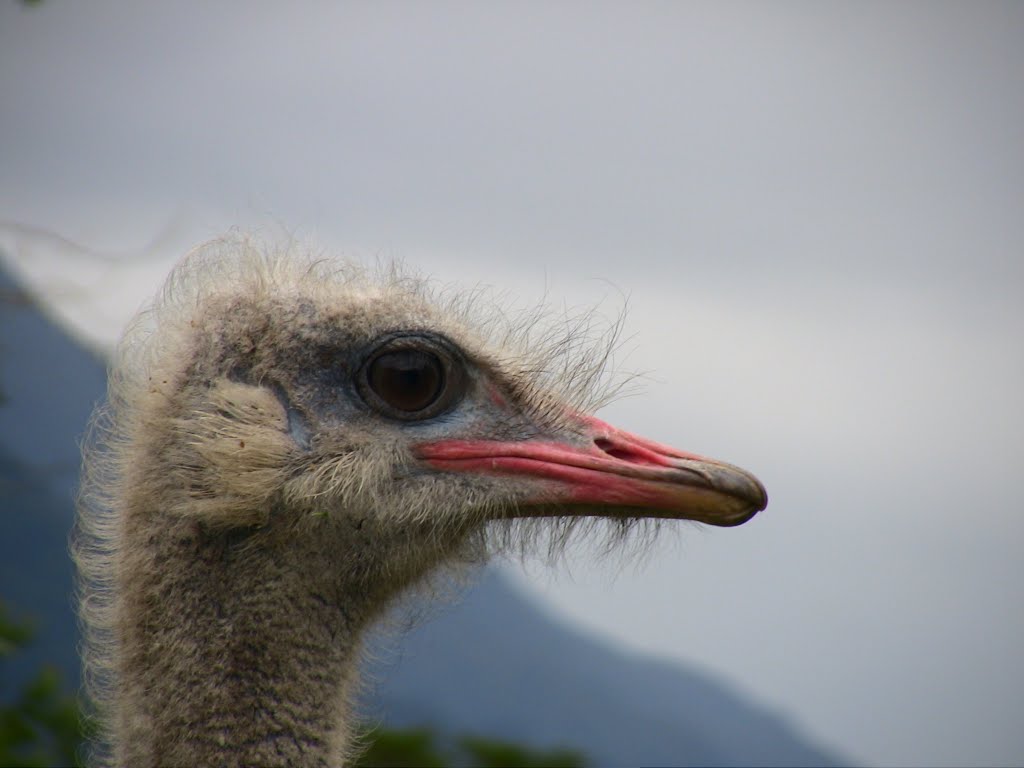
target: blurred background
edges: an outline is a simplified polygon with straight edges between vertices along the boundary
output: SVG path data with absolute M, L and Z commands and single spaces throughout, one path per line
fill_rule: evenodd
M 769 488 L 770 507 L 746 526 L 726 531 L 686 527 L 662 537 L 641 561 L 596 559 L 583 547 L 556 569 L 508 562 L 500 570 L 538 609 L 622 653 L 688 665 L 773 712 L 831 755 L 864 765 L 1009 765 L 1023 760 L 1024 407 L 1024 3 L 535 3 L 5 2 L 0 10 L 0 259 L 64 327 L 102 354 L 186 249 L 233 226 L 318 242 L 326 251 L 355 259 L 399 258 L 442 281 L 496 286 L 520 304 L 597 305 L 610 320 L 627 308 L 620 370 L 642 372 L 640 392 L 609 405 L 601 416 L 625 429 L 750 468 Z M 59 372 L 38 379 L 36 392 L 58 402 L 69 383 Z M 25 424 L 2 437 L 12 443 L 35 439 Z

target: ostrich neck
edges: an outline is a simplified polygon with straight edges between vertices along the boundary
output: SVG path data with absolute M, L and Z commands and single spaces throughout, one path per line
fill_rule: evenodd
M 113 738 L 116 763 L 124 765 L 336 765 L 342 762 L 350 735 L 349 701 L 355 688 L 360 635 L 369 618 L 338 579 L 338 544 L 311 537 L 304 547 L 296 547 L 295 536 L 284 523 L 246 535 L 208 532 L 191 520 L 162 519 L 160 537 L 154 537 L 151 517 L 144 532 L 125 529 L 126 548 L 119 570 L 118 634 L 121 640 L 117 669 L 118 688 Z

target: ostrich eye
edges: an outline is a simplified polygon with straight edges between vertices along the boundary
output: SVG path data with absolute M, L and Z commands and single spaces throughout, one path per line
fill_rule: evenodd
M 453 403 L 462 392 L 461 366 L 445 350 L 427 340 L 401 338 L 382 345 L 365 363 L 357 380 L 360 393 L 367 404 L 384 415 L 403 420 L 423 420 L 439 414 Z
M 444 373 L 441 363 L 436 356 L 419 350 L 407 349 L 382 353 L 371 361 L 367 373 L 367 382 L 372 391 L 393 409 L 409 413 L 421 411 L 433 404 L 441 393 L 444 383 Z

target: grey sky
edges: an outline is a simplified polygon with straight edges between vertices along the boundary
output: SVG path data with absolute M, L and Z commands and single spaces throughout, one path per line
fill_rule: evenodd
M 151 260 L 101 262 L 67 252 L 20 250 L 20 263 L 86 332 L 107 342 L 165 272 L 172 254 L 233 224 L 285 227 L 355 256 L 395 255 L 444 279 L 506 286 L 526 303 L 544 294 L 576 306 L 602 300 L 612 316 L 629 295 L 627 368 L 649 371 L 643 395 L 615 402 L 603 415 L 625 428 L 750 467 L 766 482 L 770 509 L 746 527 L 725 531 L 685 530 L 656 547 L 642 569 L 593 565 L 583 556 L 555 574 L 533 567 L 523 581 L 557 610 L 637 648 L 708 665 L 856 759 L 879 764 L 1014 764 L 1023 761 L 1024 527 L 1019 487 L 1024 449 L 1024 307 L 1024 4 L 778 4 L 347 4 L 47 2 L 37 9 L 0 4 L 0 217 L 61 233 L 100 252 L 130 253 L 156 240 Z

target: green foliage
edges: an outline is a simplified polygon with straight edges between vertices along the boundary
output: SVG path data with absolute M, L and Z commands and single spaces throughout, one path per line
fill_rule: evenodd
M 377 729 L 363 738 L 371 744 L 356 763 L 357 768 L 381 768 L 387 766 L 397 768 L 443 768 L 447 766 L 474 766 L 482 768 L 583 768 L 585 760 L 581 753 L 567 749 L 535 750 L 521 745 L 474 736 L 463 736 L 454 745 L 438 746 L 437 734 L 425 728 L 411 729 Z
M 0 765 L 35 766 L 62 765 L 78 765 L 78 750 L 83 740 L 84 723 L 75 697 L 64 690 L 59 673 L 51 666 L 45 666 L 8 702 L 6 691 L 0 707 Z M 30 643 L 34 633 L 29 623 L 15 621 L 9 617 L 7 607 L 0 602 L 0 681 L 8 676 L 1 673 L 15 654 Z
M 418 768 L 443 768 L 448 764 L 435 743 L 436 735 L 425 728 L 404 730 L 388 729 L 378 729 L 364 736 L 364 741 L 370 742 L 369 746 L 356 763 L 357 768 L 401 768 L 414 766 Z
M 461 738 L 459 744 L 470 757 L 469 765 L 493 768 L 582 768 L 585 764 L 584 756 L 577 751 L 565 748 L 559 748 L 548 750 L 532 750 L 516 744 L 485 739 L 473 735 Z

